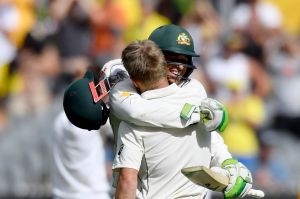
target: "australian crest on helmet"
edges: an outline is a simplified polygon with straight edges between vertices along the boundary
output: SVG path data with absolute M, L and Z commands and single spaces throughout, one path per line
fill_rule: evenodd
M 185 45 L 191 46 L 190 45 L 190 38 L 184 33 L 180 33 L 178 36 L 177 40 L 178 44 Z

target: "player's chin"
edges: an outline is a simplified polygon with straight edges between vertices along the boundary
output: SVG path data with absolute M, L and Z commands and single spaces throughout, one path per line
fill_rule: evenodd
M 178 78 L 179 77 L 171 73 L 170 72 L 167 76 L 167 77 L 169 84 L 176 83 L 177 83 Z
M 169 78 L 168 76 L 168 80 L 169 84 L 177 83 L 176 79 L 178 78 L 173 77 L 175 78 L 171 77 Z

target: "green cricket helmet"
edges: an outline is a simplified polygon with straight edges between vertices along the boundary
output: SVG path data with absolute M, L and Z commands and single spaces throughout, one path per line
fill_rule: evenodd
M 99 93 L 98 88 L 103 86 L 99 84 L 99 80 L 95 81 L 95 76 L 92 71 L 88 70 L 83 78 L 76 80 L 69 85 L 64 94 L 63 103 L 64 110 L 69 121 L 74 125 L 80 128 L 90 130 L 98 130 L 101 126 L 105 124 L 108 118 L 109 111 L 105 104 L 100 98 L 108 93 Z
M 159 27 L 153 31 L 150 35 L 148 39 L 149 39 L 155 42 L 160 48 L 163 51 L 186 55 L 193 57 L 199 57 L 199 55 L 195 53 L 193 40 L 190 34 L 183 28 L 179 26 L 172 24 L 168 24 L 170 25 L 164 25 Z
M 194 43 L 192 38 L 188 31 L 181 27 L 173 24 L 168 24 L 170 25 L 165 25 L 161 26 L 156 29 L 150 34 L 149 39 L 155 42 L 163 52 L 168 52 L 172 53 L 185 55 L 189 57 L 190 59 L 190 64 L 186 64 L 185 66 L 187 69 L 184 75 L 182 76 L 178 76 L 178 79 L 179 78 L 183 81 L 189 80 L 189 78 L 188 78 L 193 71 L 193 70 L 197 68 L 193 65 L 192 57 L 199 57 L 199 55 L 195 53 L 194 47 Z

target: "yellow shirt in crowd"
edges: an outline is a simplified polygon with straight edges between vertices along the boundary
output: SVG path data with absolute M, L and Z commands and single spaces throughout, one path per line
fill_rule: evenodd
M 226 144 L 227 144 L 230 152 L 236 155 L 246 156 L 250 156 L 255 155 L 259 152 L 259 144 L 257 136 L 255 131 L 252 125 L 256 125 L 261 123 L 264 118 L 264 111 L 263 104 L 262 100 L 258 97 L 254 96 L 249 96 L 237 102 L 226 104 L 229 112 L 229 117 L 230 117 L 228 126 L 222 135 Z

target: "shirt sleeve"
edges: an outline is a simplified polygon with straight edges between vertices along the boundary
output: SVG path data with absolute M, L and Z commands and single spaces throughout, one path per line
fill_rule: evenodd
M 192 114 L 188 120 L 181 118 L 180 115 L 185 103 L 180 104 L 171 104 L 166 102 L 150 100 L 145 99 L 138 94 L 132 83 L 128 78 L 117 84 L 111 91 L 110 96 L 110 109 L 114 115 L 118 116 L 118 118 L 127 122 L 132 123 L 139 126 L 158 127 L 167 128 L 184 128 L 192 124 L 199 122 L 200 118 L 199 113 Z M 164 118 L 163 120 L 160 118 Z
M 211 166 L 218 166 L 220 167 L 224 161 L 225 160 L 233 157 L 232 156 L 230 153 L 229 153 L 227 145 L 225 144 L 223 139 L 221 135 L 218 132 L 214 131 L 212 132 L 211 133 L 211 140 L 212 138 L 211 147 L 212 157 Z
M 120 168 L 130 168 L 134 169 L 139 170 L 142 158 L 144 154 L 143 140 L 139 133 L 138 133 L 132 129 L 132 126 L 122 121 L 119 127 L 116 152 L 112 168 L 114 170 Z

